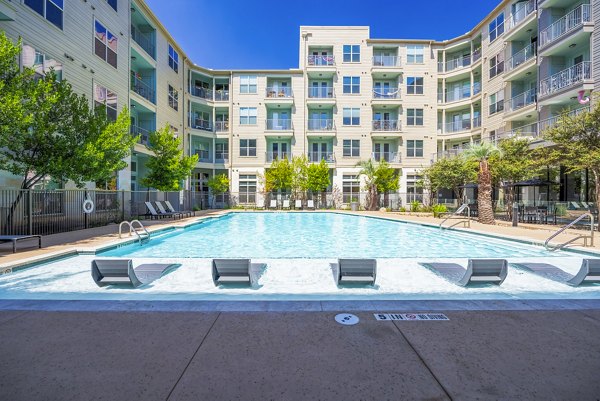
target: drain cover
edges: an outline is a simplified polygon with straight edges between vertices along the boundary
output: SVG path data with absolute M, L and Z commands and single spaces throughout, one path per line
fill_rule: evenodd
M 345 313 L 341 314 L 339 314 L 335 316 L 335 320 L 339 323 L 343 325 L 354 325 L 358 323 L 359 319 L 356 315 Z

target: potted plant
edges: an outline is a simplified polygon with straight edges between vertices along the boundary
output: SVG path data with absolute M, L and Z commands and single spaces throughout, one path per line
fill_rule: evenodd
M 358 199 L 354 197 L 350 199 L 352 200 L 351 201 L 350 205 L 351 207 L 351 211 L 357 211 L 359 210 L 359 206 Z

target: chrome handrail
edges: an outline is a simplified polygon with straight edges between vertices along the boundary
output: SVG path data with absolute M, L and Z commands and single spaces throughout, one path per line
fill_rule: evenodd
M 583 214 L 573 221 L 565 226 L 559 229 L 544 242 L 544 247 L 548 250 L 552 252 L 558 250 L 575 241 L 582 238 L 584 239 L 584 246 L 587 247 L 588 245 L 588 239 L 590 239 L 590 243 L 589 246 L 593 246 L 594 242 L 594 218 L 593 214 L 588 212 Z M 580 235 L 570 240 L 556 246 L 550 246 L 549 242 L 554 238 L 586 217 L 590 217 L 590 235 Z
M 126 220 L 121 222 L 119 226 L 119 238 L 122 238 L 122 229 L 123 225 L 126 225 L 129 229 L 129 236 L 131 236 L 133 232 L 134 233 L 135 233 L 141 245 L 144 239 L 148 239 L 150 238 L 150 234 L 139 220 L 135 219 L 130 222 Z M 142 236 L 133 225 L 133 223 L 137 223 L 139 226 L 143 231 L 145 235 L 143 238 Z
M 448 229 L 457 225 L 461 223 L 463 223 L 466 228 L 470 228 L 470 207 L 465 203 L 460 206 L 456 211 L 451 214 L 441 222 L 439 226 L 441 230 L 446 229 Z M 444 223 L 449 220 L 453 217 L 458 215 L 462 213 L 466 208 L 467 212 L 467 216 L 466 217 L 447 227 L 443 227 Z

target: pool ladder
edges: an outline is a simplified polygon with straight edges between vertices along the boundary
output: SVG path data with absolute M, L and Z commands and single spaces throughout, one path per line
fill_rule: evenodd
M 579 239 L 584 238 L 584 247 L 590 246 L 593 247 L 594 243 L 594 217 L 592 213 L 584 213 L 575 220 L 563 227 L 558 230 L 548 238 L 544 241 L 544 246 L 547 250 L 552 251 L 560 250 L 567 245 Z M 561 244 L 553 246 L 548 243 L 554 238 L 586 217 L 590 219 L 590 235 L 579 235 L 572 239 Z M 589 246 L 588 244 L 588 238 L 589 240 Z
M 465 203 L 460 206 L 455 212 L 451 214 L 441 222 L 439 226 L 441 230 L 451 228 L 459 224 L 463 223 L 465 228 L 470 228 L 470 207 Z M 467 215 L 448 227 L 444 227 L 443 224 L 447 221 L 451 219 L 452 217 L 457 216 L 464 212 L 465 208 L 467 211 Z
M 122 238 L 122 230 L 123 226 L 127 226 L 129 229 L 129 236 L 131 236 L 134 232 L 137 237 L 139 241 L 140 245 L 142 245 L 144 241 L 148 241 L 150 238 L 150 234 L 138 219 L 130 221 L 124 221 L 120 223 L 119 228 L 119 238 Z

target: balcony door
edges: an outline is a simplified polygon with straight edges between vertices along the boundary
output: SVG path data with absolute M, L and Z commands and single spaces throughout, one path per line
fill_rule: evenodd
M 389 130 L 391 125 L 391 113 L 389 112 L 376 112 L 374 115 L 374 119 L 373 128 L 377 130 Z
M 379 161 L 384 160 L 389 162 L 391 159 L 391 144 L 389 143 L 375 143 L 374 146 L 374 157 L 375 161 Z
M 386 97 L 390 96 L 391 92 L 390 91 L 390 83 L 388 82 L 375 82 L 374 87 L 374 91 L 375 97 Z
M 325 130 L 329 129 L 330 123 L 330 117 L 328 112 L 324 112 L 312 111 L 310 117 L 311 124 L 309 128 L 315 130 Z
M 329 146 L 327 142 L 316 142 L 312 143 L 310 161 L 315 162 L 320 162 L 324 158 L 327 162 L 329 158 Z
M 273 111 L 272 116 L 272 128 L 276 130 L 284 130 L 289 129 L 290 122 L 289 121 L 289 112 L 287 111 Z
M 271 160 L 287 158 L 289 156 L 288 149 L 288 143 L 284 142 L 275 142 L 271 143 Z
M 328 83 L 325 81 L 313 81 L 311 86 L 310 93 L 310 97 L 315 98 L 327 98 L 331 96 L 328 96 Z
M 382 51 L 375 55 L 374 65 L 379 66 L 392 66 L 392 56 L 393 56 L 391 51 Z

